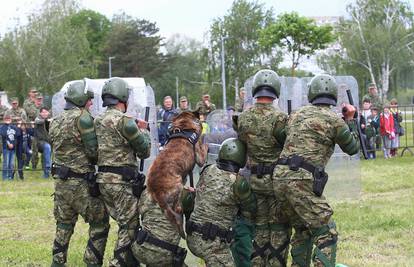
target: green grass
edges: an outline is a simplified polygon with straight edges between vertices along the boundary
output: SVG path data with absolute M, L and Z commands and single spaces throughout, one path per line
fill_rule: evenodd
M 414 165 L 412 156 L 405 156 L 404 158 L 382 159 L 361 162 L 362 191 L 360 199 L 336 201 L 330 201 L 335 212 L 334 216 L 340 234 L 337 261 L 352 266 L 414 266 Z M 0 266 L 49 266 L 51 259 L 51 246 L 54 238 L 55 224 L 53 216 L 53 181 L 40 179 L 40 172 L 25 173 L 29 178 L 24 181 L 0 182 Z M 80 217 L 71 241 L 69 251 L 68 266 L 84 266 L 82 259 L 87 237 L 87 226 Z M 116 236 L 117 226 L 112 222 L 105 258 L 105 267 L 112 254 Z M 200 261 L 191 255 L 188 259 L 188 266 L 200 266 Z

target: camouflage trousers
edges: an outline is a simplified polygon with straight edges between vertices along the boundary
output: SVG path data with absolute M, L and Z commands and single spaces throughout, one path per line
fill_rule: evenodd
M 89 266 L 101 266 L 103 258 L 107 240 L 109 228 L 109 217 L 102 201 L 98 198 L 90 197 L 87 184 L 85 180 L 68 178 L 68 180 L 64 180 L 56 179 L 55 183 L 54 204 L 54 216 L 57 222 L 56 234 L 53 246 L 53 261 L 52 266 L 63 266 L 67 259 L 67 253 L 70 240 L 79 215 L 82 216 L 86 223 L 89 223 L 89 239 L 84 256 L 84 262 Z
M 134 239 L 135 230 L 139 225 L 138 202 L 137 197 L 133 194 L 131 185 L 127 184 L 109 184 L 101 183 L 99 186 L 101 196 L 110 215 L 117 223 L 119 228 L 118 233 L 118 238 L 114 250 L 114 257 L 110 262 L 110 266 L 134 266 L 138 265 L 137 261 L 132 254 L 131 246 Z
M 250 180 L 251 186 L 253 191 L 256 195 L 257 201 L 257 209 L 255 217 L 255 230 L 256 234 L 254 239 L 253 246 L 252 264 L 256 267 L 266 267 L 270 266 L 274 267 L 285 266 L 287 262 L 288 249 L 291 235 L 291 228 L 288 223 L 288 219 L 281 213 L 281 203 L 277 201 L 273 191 L 273 182 L 270 174 L 259 178 L 255 175 L 251 175 Z
M 141 245 L 137 244 L 139 243 L 134 242 L 132 246 L 132 250 L 136 258 L 147 267 L 156 267 L 160 266 L 167 267 L 173 267 L 173 259 L 174 255 L 169 251 L 165 249 L 155 246 L 146 242 Z M 184 263 L 183 267 L 187 267 Z
M 200 234 L 196 232 L 191 233 L 193 234 L 187 236 L 187 245 L 191 252 L 196 256 L 202 258 L 205 262 L 206 266 L 211 267 L 231 267 L 235 266 L 235 264 L 231 252 L 230 248 L 230 244 L 220 241 L 220 238 L 216 238 L 214 241 L 208 240 L 204 240 Z
M 314 194 L 312 188 L 313 184 L 313 180 L 309 179 L 284 179 L 274 179 L 274 186 L 275 194 L 281 203 L 282 211 L 289 219 L 290 224 L 294 227 L 295 233 L 292 238 L 291 243 L 292 248 L 291 251 L 293 262 L 292 266 L 306 267 L 310 265 L 312 260 L 314 266 L 323 267 L 334 267 L 336 259 L 336 246 L 338 233 L 337 233 L 335 224 L 331 219 L 333 212 L 331 208 L 324 197 L 319 197 Z

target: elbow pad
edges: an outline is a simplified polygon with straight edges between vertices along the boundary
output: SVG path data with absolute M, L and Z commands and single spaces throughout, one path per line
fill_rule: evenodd
M 97 138 L 94 126 L 94 122 L 92 117 L 87 111 L 83 110 L 77 122 L 77 126 L 80 133 L 82 142 L 84 146 L 87 157 L 91 160 L 93 164 L 95 164 L 97 160 Z
M 341 148 L 344 152 L 350 155 L 353 155 L 359 152 L 359 143 L 357 139 L 358 139 L 355 132 L 351 132 L 348 127 L 344 125 L 337 130 L 335 141 Z
M 137 126 L 135 120 L 126 117 L 121 120 L 122 124 L 121 127 L 121 131 L 122 135 L 126 138 L 128 142 L 134 151 L 140 159 L 144 159 L 149 157 L 150 153 L 151 144 L 149 134 L 145 132 L 140 131 Z

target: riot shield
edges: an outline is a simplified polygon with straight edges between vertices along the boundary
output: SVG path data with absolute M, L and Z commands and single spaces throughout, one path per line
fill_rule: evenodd
M 340 199 L 359 198 L 361 190 L 360 173 L 359 155 L 350 157 L 346 154 L 336 144 L 335 151 L 326 168 L 329 175 L 329 180 L 324 194 L 329 198 L 336 199 Z M 287 101 L 292 100 L 292 112 L 305 105 L 309 104 L 307 97 L 308 91 L 308 84 L 312 77 L 296 78 L 298 77 L 281 77 L 281 91 L 279 101 L 275 101 L 274 105 L 279 107 L 283 111 L 287 113 Z M 358 85 L 356 80 L 351 76 L 334 76 L 338 85 L 338 99 L 337 106 L 332 108 L 334 112 L 341 116 L 341 103 L 349 103 L 346 92 L 346 88 L 351 90 L 357 108 L 359 106 L 358 95 Z M 245 98 L 245 106 L 247 107 L 253 104 L 255 101 L 252 96 L 252 77 L 245 82 L 244 86 L 246 91 Z
M 145 160 L 144 171 L 145 174 L 150 164 L 158 153 L 158 131 L 156 125 L 156 112 L 154 92 L 150 86 L 146 86 L 145 82 L 143 78 L 122 78 L 127 82 L 130 89 L 129 94 L 127 113 L 130 116 L 137 119 L 144 119 L 145 115 L 145 107 L 150 107 L 149 121 L 151 140 L 151 154 L 149 159 Z M 90 109 L 92 115 L 95 117 L 105 111 L 107 107 L 102 107 L 102 100 L 101 96 L 102 88 L 106 79 L 85 79 L 87 89 L 94 92 L 94 98 L 92 102 L 93 104 Z M 57 116 L 62 112 L 65 105 L 64 94 L 72 81 L 65 84 L 59 92 L 55 93 L 52 99 L 52 106 L 53 116 Z

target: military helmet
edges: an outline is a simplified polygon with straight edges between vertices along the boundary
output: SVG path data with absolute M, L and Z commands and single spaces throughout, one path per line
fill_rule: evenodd
M 102 89 L 102 98 L 104 102 L 106 97 L 114 98 L 121 102 L 127 103 L 129 95 L 129 90 L 127 82 L 122 79 L 117 77 L 113 77 L 106 81 Z
M 72 81 L 67 89 L 64 95 L 64 99 L 72 103 L 77 106 L 82 107 L 86 104 L 88 100 L 93 98 L 94 96 L 93 92 L 87 90 L 85 82 L 82 80 Z
M 253 91 L 252 93 L 253 97 L 259 97 L 263 96 L 275 98 L 279 97 L 280 93 L 281 83 L 277 74 L 277 73 L 269 69 L 259 70 L 254 76 L 253 79 Z
M 325 74 L 314 76 L 308 85 L 308 101 L 313 104 L 319 104 L 336 105 L 337 101 L 338 91 L 338 87 L 336 81 L 332 76 Z
M 230 161 L 236 164 L 241 168 L 245 166 L 247 158 L 246 155 L 246 148 L 245 144 L 236 138 L 227 138 L 222 144 L 219 151 L 218 160 L 221 161 Z

